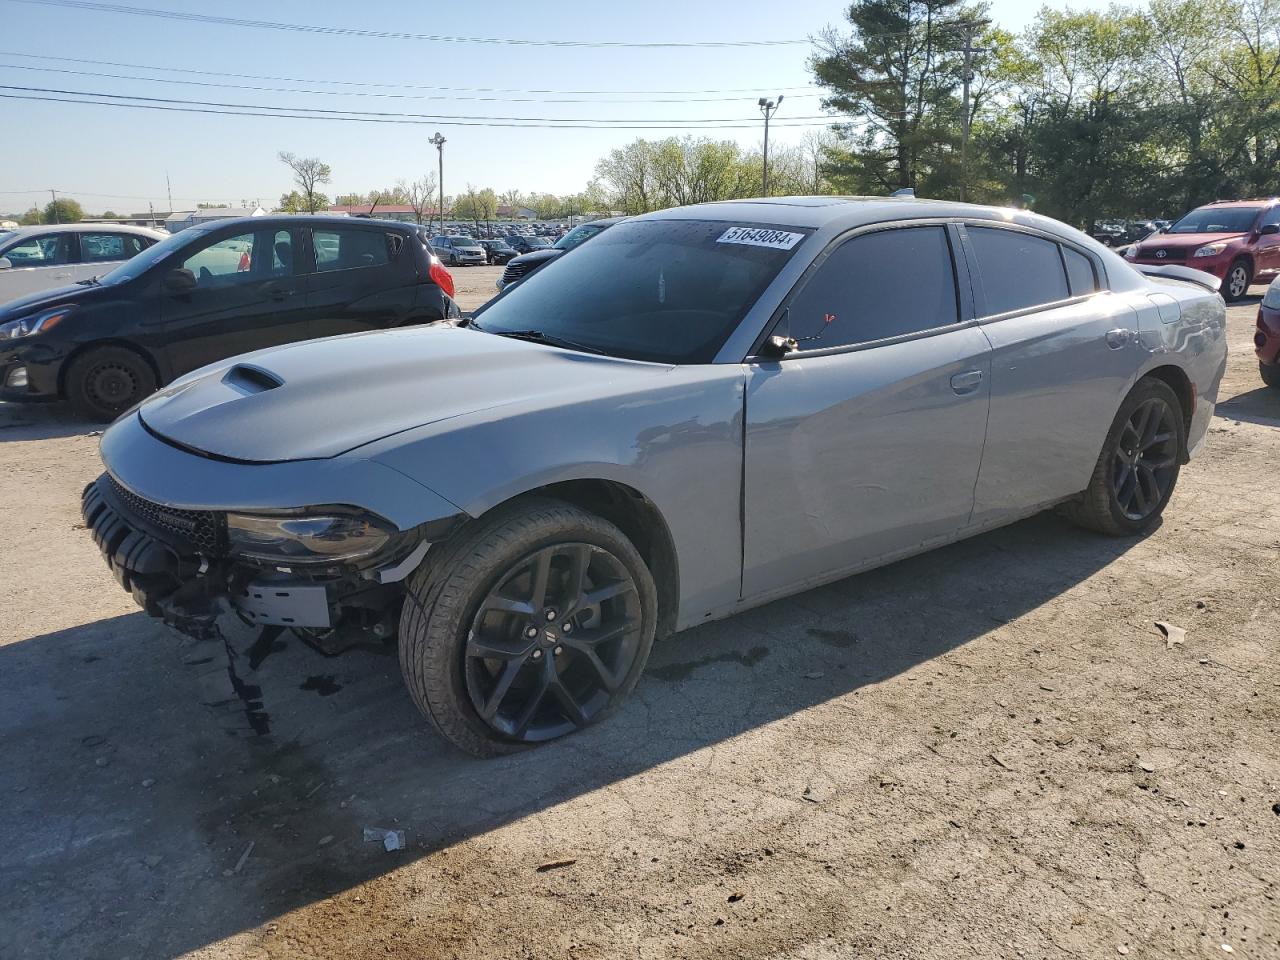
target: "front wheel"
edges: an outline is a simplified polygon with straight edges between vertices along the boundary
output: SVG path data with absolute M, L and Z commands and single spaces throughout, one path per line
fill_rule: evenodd
M 1232 263 L 1227 275 L 1223 290 L 1225 299 L 1229 304 L 1243 299 L 1247 294 L 1252 281 L 1251 269 L 1247 260 L 1239 259 Z
M 569 504 L 553 500 L 530 500 L 497 510 L 453 541 L 434 547 L 409 584 L 399 632 L 399 652 L 403 676 L 415 704 L 448 741 L 476 756 L 493 756 L 563 736 L 609 717 L 634 689 L 649 654 L 656 629 L 657 593 L 651 574 L 633 544 L 613 524 Z
M 1138 535 L 1146 532 L 1156 524 L 1173 492 L 1180 470 L 1185 439 L 1185 428 L 1182 409 L 1175 392 L 1161 380 L 1145 377 L 1133 389 L 1123 402 L 1103 445 L 1088 486 L 1080 498 L 1063 506 L 1065 516 L 1079 525 L 1111 535 Z
M 109 346 L 90 350 L 76 358 L 68 368 L 65 380 L 67 399 L 78 414 L 94 421 L 108 422 L 156 390 L 157 385 L 154 371 L 143 357 L 126 348 Z

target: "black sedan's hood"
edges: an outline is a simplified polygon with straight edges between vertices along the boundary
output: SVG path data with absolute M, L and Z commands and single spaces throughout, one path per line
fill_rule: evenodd
M 0 322 L 27 316 L 44 308 L 79 302 L 94 298 L 101 287 L 89 284 L 74 284 L 29 294 L 0 304 Z
M 509 263 L 533 266 L 540 265 L 563 254 L 566 251 L 556 248 L 548 248 L 533 251 L 513 258 Z

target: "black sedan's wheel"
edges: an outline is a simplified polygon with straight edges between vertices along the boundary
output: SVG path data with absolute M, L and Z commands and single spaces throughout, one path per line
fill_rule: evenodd
M 1239 259 L 1232 264 L 1228 272 L 1222 291 L 1227 302 L 1235 302 L 1244 298 L 1247 294 L 1252 281 L 1251 270 L 1247 260 Z
M 499 510 L 453 542 L 434 548 L 411 582 L 400 628 L 400 659 L 405 680 L 417 705 L 447 739 L 468 752 L 486 757 L 560 737 L 610 716 L 635 686 L 651 649 L 656 623 L 656 592 L 650 572 L 630 541 L 611 523 L 568 504 L 547 500 L 530 501 Z
M 1068 517 L 1079 524 L 1111 535 L 1131 535 L 1145 532 L 1156 523 L 1173 492 L 1180 470 L 1186 433 L 1181 405 L 1172 389 L 1162 381 L 1147 377 L 1137 384 L 1121 406 L 1105 441 L 1088 487 L 1079 500 L 1065 505 L 1064 510 Z
M 101 422 L 109 421 L 154 391 L 157 385 L 154 372 L 146 360 L 131 350 L 119 347 L 101 347 L 87 352 L 76 358 L 68 368 L 65 380 L 67 398 L 75 411 L 86 418 Z

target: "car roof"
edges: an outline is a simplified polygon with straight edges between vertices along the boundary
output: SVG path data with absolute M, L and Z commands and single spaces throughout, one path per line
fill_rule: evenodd
M 77 223 L 73 224 L 52 224 L 24 226 L 3 234 L 8 238 L 55 233 L 85 233 L 118 232 L 151 237 L 159 239 L 167 236 L 163 231 L 130 225 L 107 223 Z
M 1001 207 L 908 197 L 820 196 L 794 196 L 713 202 L 673 208 L 629 218 L 635 220 L 673 219 L 699 219 L 782 227 L 789 226 L 841 231 L 875 223 L 932 218 L 967 218 L 1027 226 L 1077 241 L 1085 235 L 1058 221 L 1024 210 L 1008 207 Z
M 1225 201 L 1216 201 L 1202 205 L 1206 207 L 1210 206 L 1217 207 L 1255 207 L 1259 205 L 1273 204 L 1279 202 L 1280 198 L 1270 197 L 1272 198 L 1253 198 Z
M 384 229 L 397 228 L 404 231 L 415 231 L 426 228 L 419 224 L 389 219 L 312 214 L 278 214 L 263 216 L 251 216 L 210 220 L 185 228 L 209 232 L 231 226 L 250 226 L 256 229 L 268 228 L 273 226 L 318 225 L 329 227 L 359 227 L 364 226 L 374 229 Z

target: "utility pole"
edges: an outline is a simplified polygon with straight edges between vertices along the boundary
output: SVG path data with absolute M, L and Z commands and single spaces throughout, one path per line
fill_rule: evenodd
M 769 121 L 783 101 L 784 97 L 780 94 L 775 101 L 764 97 L 759 98 L 758 102 L 759 108 L 764 118 L 764 136 L 762 182 L 762 196 L 769 196 L 768 168 Z
M 154 203 L 149 201 L 150 226 L 154 229 L 156 226 L 156 222 L 154 214 Z
M 174 211 L 171 187 L 170 178 L 168 172 L 166 172 L 166 184 L 168 197 L 169 211 L 171 215 Z
M 56 204 L 57 199 L 55 190 L 51 189 L 50 191 L 52 202 L 50 210 L 51 209 L 53 216 L 53 224 L 59 224 L 60 220 L 58 216 L 58 210 Z
M 972 62 L 972 54 L 988 52 L 982 48 L 975 48 L 973 44 L 974 34 L 980 24 L 971 20 L 964 20 L 960 26 L 964 36 L 963 54 L 964 58 L 962 79 L 963 97 L 961 164 L 960 201 L 967 201 L 967 179 L 968 175 L 967 158 L 971 124 L 970 111 L 971 84 L 973 79 Z
M 444 198 L 443 167 L 443 147 L 447 140 L 437 131 L 429 142 L 437 147 L 439 162 L 439 202 L 440 230 L 441 234 L 445 233 L 444 220 Z

